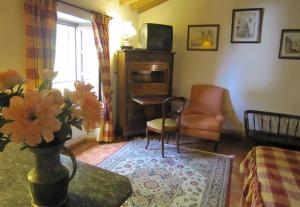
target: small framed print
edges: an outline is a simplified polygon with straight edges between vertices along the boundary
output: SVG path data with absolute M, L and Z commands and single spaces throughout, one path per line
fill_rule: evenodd
M 213 51 L 217 51 L 218 49 L 219 28 L 219 25 L 213 24 L 215 25 L 188 25 L 188 31 L 187 46 L 187 50 L 194 50 Z
M 281 38 L 279 54 L 279 58 L 288 59 L 300 59 L 300 29 L 284 29 L 281 34 Z
M 253 8 L 249 9 L 237 9 L 233 10 L 232 21 L 232 25 L 231 42 L 234 43 L 259 43 L 261 40 L 261 32 L 263 13 L 263 8 Z

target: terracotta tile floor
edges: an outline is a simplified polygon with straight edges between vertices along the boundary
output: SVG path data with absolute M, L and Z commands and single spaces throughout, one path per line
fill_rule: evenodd
M 88 142 L 81 143 L 71 148 L 71 149 L 76 157 L 76 159 L 81 161 L 92 165 L 96 165 L 103 161 L 104 160 L 112 154 L 117 151 L 128 142 L 125 141 L 107 144 L 100 144 L 96 142 L 90 141 L 86 141 Z
M 230 202 L 229 207 L 238 207 L 242 191 L 243 183 L 243 178 L 239 171 L 239 165 L 248 152 L 251 148 L 251 144 L 245 141 L 240 138 L 229 136 L 223 136 L 219 144 L 218 151 L 219 154 L 234 155 L 234 159 L 232 172 L 231 183 Z M 118 150 L 128 142 L 119 140 L 117 142 L 109 144 L 100 144 L 91 141 L 82 143 L 72 148 L 72 150 L 76 156 L 77 159 L 83 162 L 93 165 L 99 164 L 102 161 Z M 194 138 L 185 138 L 181 137 L 181 146 L 200 150 L 213 152 L 214 147 L 213 143 L 206 141 Z M 174 140 L 171 138 L 169 143 L 173 144 Z

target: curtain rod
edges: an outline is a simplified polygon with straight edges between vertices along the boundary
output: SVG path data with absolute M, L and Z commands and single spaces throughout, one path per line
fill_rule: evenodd
M 70 6 L 76 8 L 87 12 L 92 13 L 103 15 L 103 14 L 100 13 L 93 10 L 89 10 L 87 9 L 73 4 L 59 0 L 57 0 L 57 2 Z M 110 18 L 111 19 L 113 18 L 107 15 L 104 15 Z

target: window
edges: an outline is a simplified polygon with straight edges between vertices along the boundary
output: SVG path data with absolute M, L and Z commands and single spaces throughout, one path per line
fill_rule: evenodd
M 56 52 L 54 70 L 58 71 L 58 75 L 53 81 L 53 88 L 56 88 L 62 91 L 66 88 L 70 90 L 74 90 L 74 81 L 77 80 L 92 84 L 94 86 L 93 90 L 99 98 L 99 83 L 99 67 L 96 49 L 94 41 L 93 32 L 91 22 L 74 16 L 58 12 L 57 34 L 56 41 Z M 84 132 L 72 127 L 72 138 L 78 138 L 82 137 L 86 134 Z
M 57 26 L 56 49 L 55 63 L 54 70 L 59 72 L 57 76 L 53 81 L 53 88 L 57 88 L 62 91 L 66 88 L 70 90 L 74 90 L 74 81 L 78 80 L 80 81 L 84 81 L 93 85 L 94 87 L 93 91 L 99 96 L 99 67 L 96 49 L 94 41 L 93 32 L 91 25 L 91 22 L 87 22 L 87 20 L 83 20 L 84 22 L 75 23 L 72 21 L 68 21 L 65 19 L 59 19 Z
M 72 90 L 74 89 L 74 81 L 77 80 L 77 76 L 76 55 L 76 27 L 74 26 L 59 24 L 57 24 L 56 50 L 54 70 L 59 72 L 57 76 L 53 82 L 53 87 L 61 90 L 62 91 L 66 88 Z

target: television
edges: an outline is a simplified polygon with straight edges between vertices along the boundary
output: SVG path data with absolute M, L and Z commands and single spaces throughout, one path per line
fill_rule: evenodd
M 143 24 L 141 29 L 140 32 L 140 41 L 142 49 L 144 49 L 152 51 L 170 51 L 172 50 L 173 40 L 173 27 L 169 25 L 156 24 L 150 23 L 146 23 L 144 24 Z

